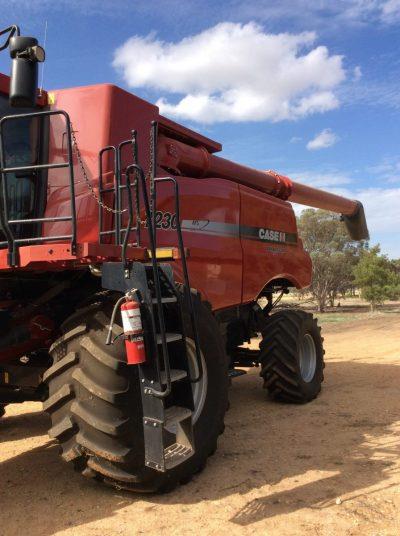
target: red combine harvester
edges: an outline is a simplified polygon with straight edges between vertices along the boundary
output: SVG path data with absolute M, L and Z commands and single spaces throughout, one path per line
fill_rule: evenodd
M 17 25 L 0 32 L 7 38 L 2 48 L 9 48 L 13 64 L 11 78 L 0 76 L 0 302 L 0 413 L 10 403 L 41 399 L 52 420 L 49 435 L 60 443 L 62 456 L 84 475 L 119 487 L 140 491 L 168 490 L 200 470 L 215 450 L 227 407 L 229 378 L 242 373 L 236 367 L 261 366 L 261 376 L 272 399 L 303 404 L 318 396 L 323 378 L 323 345 L 316 319 L 297 309 L 272 312 L 279 298 L 291 288 L 305 288 L 311 283 L 311 261 L 298 236 L 295 215 L 288 200 L 341 213 L 353 240 L 369 236 L 361 203 L 296 183 L 272 171 L 258 171 L 215 156 L 221 145 L 160 115 L 157 107 L 108 83 L 37 94 L 37 63 L 44 60 L 44 52 L 35 39 L 21 36 Z M 248 350 L 242 345 L 261 332 L 260 350 Z

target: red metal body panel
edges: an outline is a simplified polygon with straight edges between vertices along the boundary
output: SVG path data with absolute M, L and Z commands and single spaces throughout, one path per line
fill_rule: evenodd
M 243 237 L 241 239 L 243 251 L 243 291 L 242 302 L 248 302 L 254 300 L 268 283 L 275 279 L 285 279 L 291 282 L 299 289 L 308 286 L 311 281 L 311 261 L 309 256 L 304 250 L 300 239 L 295 243 L 275 243 Z M 294 213 L 290 203 L 277 199 L 244 186 L 240 186 L 241 207 L 240 220 L 242 226 L 263 227 L 287 233 L 297 233 L 296 221 Z
M 242 266 L 243 254 L 239 234 L 240 212 L 240 197 L 238 185 L 229 181 L 212 178 L 202 181 L 186 177 L 179 177 L 181 217 L 185 247 L 189 249 L 188 266 L 192 287 L 197 288 L 212 305 L 213 309 L 219 309 L 241 303 L 242 287 Z M 173 211 L 172 193 L 170 184 L 161 184 L 158 191 L 158 209 L 165 214 Z M 161 228 L 157 238 L 157 246 L 166 246 L 177 245 L 177 236 L 173 229 L 165 230 Z M 173 264 L 176 278 L 182 281 L 181 264 L 178 262 Z
M 294 213 L 290 204 L 244 185 L 229 177 L 237 168 L 232 162 L 224 172 L 224 161 L 210 154 L 221 149 L 220 144 L 160 116 L 157 107 L 114 86 L 105 84 L 57 91 L 49 93 L 50 108 L 65 110 L 70 116 L 73 128 L 91 184 L 98 188 L 98 152 L 106 145 L 115 145 L 130 137 L 132 128 L 138 131 L 139 161 L 147 173 L 149 158 L 149 135 L 151 120 L 159 121 L 160 148 L 166 138 L 195 151 L 201 157 L 193 165 L 204 169 L 209 176 L 211 168 L 218 172 L 217 176 L 201 179 L 177 175 L 180 188 L 181 215 L 185 246 L 189 251 L 188 264 L 192 286 L 199 289 L 215 310 L 255 300 L 266 284 L 277 278 L 285 278 L 298 288 L 309 285 L 311 274 L 311 263 L 299 240 L 295 244 L 275 243 L 259 237 L 259 228 L 297 236 Z M 78 219 L 78 252 L 72 255 L 68 244 L 54 244 L 20 247 L 21 269 L 57 270 L 80 266 L 84 263 L 97 263 L 119 258 L 120 248 L 110 245 L 98 245 L 98 206 L 88 189 L 77 161 L 74 161 L 76 200 Z M 67 169 L 49 170 L 48 187 L 48 198 L 45 217 L 70 215 Z M 66 159 L 65 127 L 61 119 L 57 116 L 51 120 L 50 139 L 50 162 L 60 162 Z M 159 187 L 157 209 L 163 213 L 173 213 L 173 203 L 171 186 L 164 184 Z M 177 244 L 176 231 L 161 226 L 157 246 L 173 246 Z M 70 230 L 68 222 L 45 224 L 44 235 L 68 234 Z M 138 248 L 129 248 L 129 258 L 141 260 L 146 259 L 146 250 Z M 104 161 L 105 187 L 113 181 L 111 161 Z M 166 167 L 173 154 L 166 144 L 162 149 L 167 160 L 159 162 Z M 0 252 L 0 270 L 7 270 L 6 250 Z M 176 263 L 176 278 L 181 279 L 180 264 Z M 166 176 L 167 172 L 159 167 L 157 176 Z M 124 158 L 126 164 L 131 161 L 131 155 L 127 153 Z M 111 218 L 107 214 L 106 225 L 112 226 Z M 0 85 L 6 82 L 0 77 Z

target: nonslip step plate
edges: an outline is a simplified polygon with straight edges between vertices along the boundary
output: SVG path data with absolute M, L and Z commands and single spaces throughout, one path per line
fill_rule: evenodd
M 192 416 L 192 411 L 187 408 L 179 406 L 171 406 L 165 410 L 165 418 L 164 425 L 166 426 L 180 422 Z
M 164 449 L 164 454 L 165 466 L 166 470 L 171 469 L 176 466 L 182 463 L 194 454 L 194 450 L 190 447 L 177 443 L 175 443 Z
M 162 297 L 161 300 L 162 303 L 175 303 L 177 302 L 177 298 L 174 296 L 170 296 L 166 297 Z M 152 298 L 152 302 L 153 304 L 157 304 L 157 298 Z
M 187 377 L 187 373 L 185 370 L 177 369 L 171 369 L 170 372 L 171 382 L 175 382 L 183 379 Z M 166 375 L 165 371 L 161 371 L 161 383 L 166 386 Z
M 182 334 L 176 333 L 166 333 L 166 342 L 168 343 L 176 341 L 182 340 Z M 161 334 L 157 334 L 157 344 L 162 344 L 162 339 Z

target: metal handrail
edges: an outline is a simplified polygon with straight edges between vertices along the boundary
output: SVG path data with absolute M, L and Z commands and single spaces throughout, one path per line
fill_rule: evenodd
M 102 232 L 103 226 L 103 194 L 110 192 L 115 191 L 115 184 L 117 173 L 117 165 L 118 165 L 116 149 L 115 146 L 108 145 L 103 148 L 99 151 L 98 161 L 99 183 L 99 223 L 99 241 L 101 244 L 101 236 L 106 233 Z M 114 153 L 114 187 L 103 189 L 103 155 L 111 151 Z M 117 245 L 117 231 L 116 229 L 112 231 L 115 235 L 115 241 Z M 107 234 L 113 234 L 108 232 L 107 232 Z
M 15 246 L 25 243 L 53 241 L 57 239 L 71 239 L 71 251 L 74 255 L 76 251 L 76 240 L 77 230 L 74 177 L 71 130 L 71 122 L 68 113 L 63 110 L 47 110 L 44 111 L 5 116 L 0 119 L 0 170 L 2 186 L 1 188 L 0 213 L 0 225 L 5 235 L 8 247 L 8 264 L 12 267 L 18 265 L 18 250 Z M 14 220 L 9 220 L 7 181 L 7 174 L 16 172 L 55 169 L 69 167 L 69 175 L 70 201 L 71 215 L 67 217 L 62 221 L 71 221 L 71 235 L 56 236 L 19 239 L 15 238 L 10 226 L 16 223 L 23 224 L 61 221 L 58 217 L 52 218 L 34 218 Z M 28 165 L 30 166 L 5 167 L 5 156 L 3 132 L 3 127 L 6 122 L 39 117 L 48 117 L 60 114 L 65 119 L 67 138 L 68 142 L 67 147 L 67 152 L 68 160 L 61 163 Z
M 128 214 L 129 214 L 127 226 L 125 232 L 123 243 L 122 245 L 121 258 L 124 268 L 127 266 L 126 259 L 126 252 L 130 233 L 132 228 L 133 214 L 133 204 L 131 186 L 130 179 L 130 175 L 135 171 L 133 164 L 128 166 L 125 173 L 126 177 L 126 181 L 128 201 Z
M 203 375 L 202 358 L 201 358 L 199 338 L 196 317 L 194 311 L 193 297 L 192 296 L 189 277 L 184 246 L 181 224 L 180 212 L 179 191 L 179 185 L 175 177 L 165 177 L 163 178 L 156 178 L 154 182 L 155 192 L 158 184 L 163 183 L 172 183 L 174 190 L 176 221 L 176 229 L 178 240 L 178 246 L 180 254 L 184 281 L 184 286 L 187 291 L 189 307 L 189 312 L 192 326 L 195 345 L 196 356 L 198 363 L 198 367 L 199 373 L 195 379 L 190 378 L 191 383 L 196 383 L 200 381 Z
M 164 370 L 166 378 L 166 390 L 159 390 L 149 387 L 147 392 L 158 398 L 166 398 L 171 392 L 171 376 L 168 349 L 166 338 L 166 334 L 165 323 L 162 306 L 162 297 L 160 280 L 157 261 L 154 234 L 152 224 L 152 218 L 146 184 L 146 178 L 143 170 L 141 166 L 137 164 L 131 164 L 130 169 L 135 170 L 141 181 L 145 212 L 148 225 L 149 241 L 151 256 L 151 260 L 154 277 L 156 300 L 159 325 L 160 331 Z M 161 385 L 161 375 L 159 366 L 157 341 L 155 341 L 158 381 Z

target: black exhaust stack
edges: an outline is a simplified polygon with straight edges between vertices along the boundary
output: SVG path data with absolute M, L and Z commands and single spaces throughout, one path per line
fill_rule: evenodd
M 27 107 L 31 108 L 36 105 L 38 79 L 38 63 L 45 61 L 45 53 L 43 48 L 38 45 L 37 38 L 20 36 L 20 31 L 18 26 L 14 25 L 0 32 L 0 36 L 7 33 L 8 35 L 6 42 L 0 48 L 2 50 L 9 47 L 12 60 L 12 65 L 9 98 L 10 106 L 22 108 Z
M 36 103 L 38 79 L 38 62 L 44 61 L 44 50 L 38 44 L 37 38 L 17 36 L 10 39 L 9 49 L 12 60 L 9 100 L 12 107 L 34 107 Z

